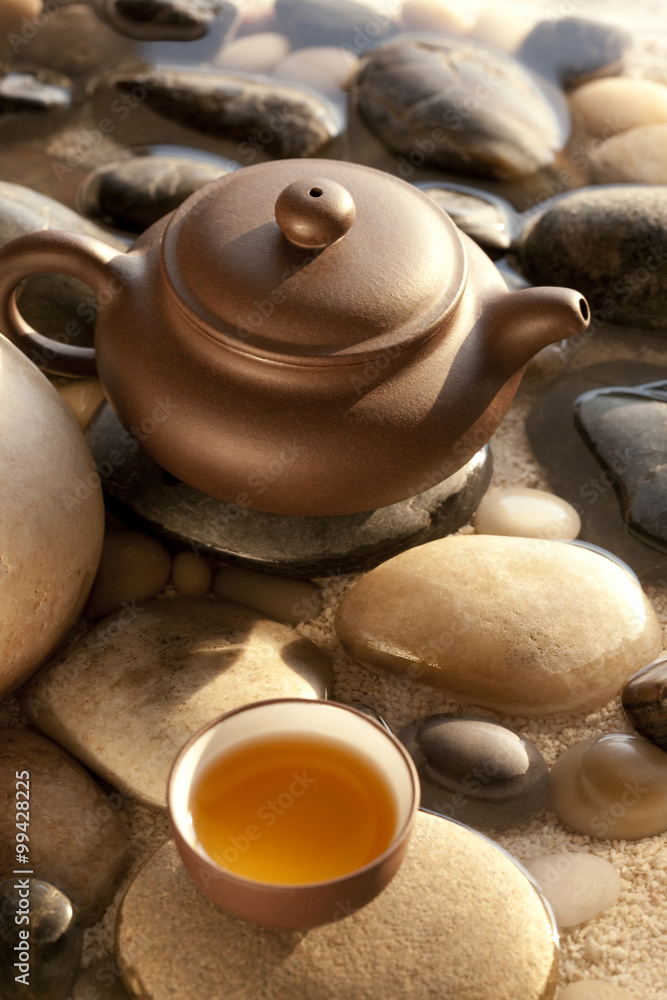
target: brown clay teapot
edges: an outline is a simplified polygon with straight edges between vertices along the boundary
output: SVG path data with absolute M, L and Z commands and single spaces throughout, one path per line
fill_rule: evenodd
M 544 346 L 575 334 L 588 324 L 588 303 L 572 289 L 536 288 L 510 293 L 489 258 L 424 194 L 402 180 L 368 167 L 344 162 L 309 159 L 273 161 L 238 170 L 200 189 L 176 211 L 149 228 L 125 254 L 87 236 L 45 230 L 21 237 L 0 250 L 0 319 L 3 331 L 35 359 L 49 357 L 48 371 L 85 376 L 98 371 L 109 401 L 123 424 L 164 469 L 204 492 L 238 505 L 282 514 L 333 515 L 365 511 L 410 497 L 449 477 L 489 440 L 510 404 L 526 364 Z M 19 316 L 13 293 L 20 280 L 43 271 L 66 273 L 88 283 L 98 299 L 95 350 L 59 344 L 38 335 Z

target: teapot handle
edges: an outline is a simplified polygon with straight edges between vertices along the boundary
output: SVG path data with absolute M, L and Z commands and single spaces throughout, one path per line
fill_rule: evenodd
M 16 301 L 16 288 L 23 280 L 37 273 L 61 273 L 80 280 L 89 285 L 98 299 L 103 291 L 109 292 L 118 282 L 107 268 L 108 262 L 122 252 L 87 235 L 51 230 L 43 230 L 18 237 L 0 249 L 0 330 L 40 368 L 52 374 L 80 377 L 93 377 L 97 375 L 94 349 L 59 342 L 34 330 L 21 316 Z

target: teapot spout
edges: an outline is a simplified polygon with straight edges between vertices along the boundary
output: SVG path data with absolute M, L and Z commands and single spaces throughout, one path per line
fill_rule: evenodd
M 590 310 L 586 299 L 579 293 L 572 289 L 560 287 L 536 287 L 521 290 L 502 296 L 488 308 L 487 342 L 496 364 L 511 373 L 519 371 L 544 347 L 570 337 L 587 329 L 590 324 Z

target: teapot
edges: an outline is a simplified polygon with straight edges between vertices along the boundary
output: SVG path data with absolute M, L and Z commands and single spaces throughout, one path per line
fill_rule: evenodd
M 317 159 L 270 161 L 244 168 L 207 184 L 140 236 L 126 253 L 85 235 L 44 230 L 19 237 L 0 250 L 0 320 L 3 332 L 49 372 L 77 376 L 98 374 L 108 399 L 121 423 L 165 470 L 205 493 L 237 505 L 280 514 L 329 515 L 359 513 L 407 499 L 443 481 L 465 464 L 491 437 L 510 404 L 527 363 L 542 348 L 578 332 L 590 322 L 587 301 L 575 290 L 551 287 L 509 292 L 493 263 L 426 194 L 400 179 L 361 164 Z M 67 274 L 89 284 L 96 297 L 95 349 L 54 342 L 34 331 L 19 314 L 14 293 L 23 278 L 44 271 Z

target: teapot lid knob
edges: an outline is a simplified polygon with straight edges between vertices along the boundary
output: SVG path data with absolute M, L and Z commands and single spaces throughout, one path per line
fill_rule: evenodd
M 275 202 L 275 215 L 278 225 L 289 242 L 298 247 L 308 249 L 324 248 L 339 240 L 352 227 L 356 214 L 355 202 L 347 189 L 333 180 L 317 178 L 303 178 L 293 182 L 283 189 Z

